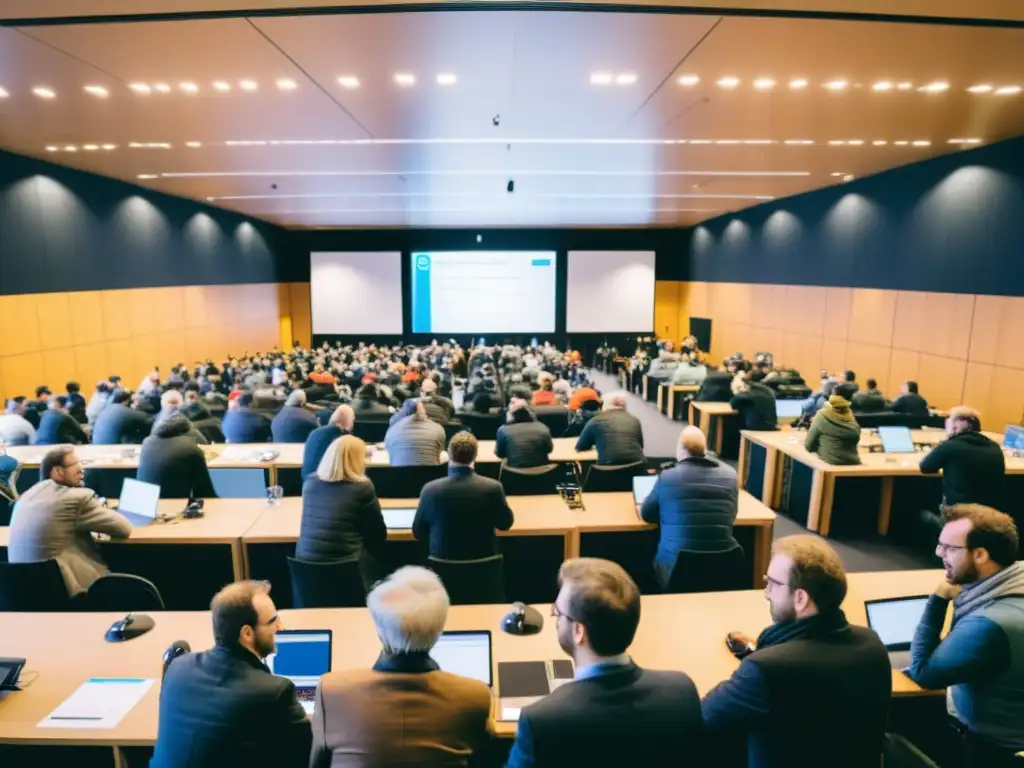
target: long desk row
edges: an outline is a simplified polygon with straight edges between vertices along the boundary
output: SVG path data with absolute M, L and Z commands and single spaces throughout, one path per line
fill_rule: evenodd
M 4 629 L 0 642 L 0 655 L 27 658 L 27 667 L 39 675 L 24 691 L 0 694 L 0 744 L 40 745 L 147 746 L 156 742 L 161 656 L 173 640 L 186 639 L 194 649 L 210 648 L 213 640 L 208 612 L 154 612 L 155 629 L 126 644 L 106 643 L 103 633 L 119 614 L 0 614 Z M 732 674 L 738 663 L 725 648 L 724 637 L 729 631 L 741 631 L 755 637 L 770 621 L 767 605 L 761 591 L 642 597 L 642 620 L 629 653 L 639 665 L 650 668 L 687 671 L 703 694 Z M 108 730 L 38 728 L 40 721 L 90 677 L 156 678 L 156 684 L 115 728 Z M 381 648 L 367 610 L 363 609 L 284 610 L 281 621 L 289 629 L 333 629 L 335 640 L 331 667 L 336 670 L 371 667 Z M 553 621 L 547 619 L 542 633 L 527 637 L 506 635 L 497 628 L 507 605 L 453 606 L 446 627 L 452 630 L 491 629 L 494 663 L 562 658 Z M 866 625 L 864 600 L 929 593 L 943 576 L 938 570 L 850 574 L 844 610 L 852 624 Z M 924 691 L 894 669 L 893 692 L 896 697 L 918 696 Z M 499 737 L 512 738 L 516 723 L 498 721 L 495 728 Z M 545 618 L 549 613 L 548 606 L 538 606 Z

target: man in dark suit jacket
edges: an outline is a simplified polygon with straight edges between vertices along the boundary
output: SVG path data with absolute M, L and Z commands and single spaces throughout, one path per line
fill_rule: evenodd
M 257 443 L 270 442 L 271 436 L 270 421 L 262 414 L 253 409 L 253 395 L 249 393 L 244 393 L 235 400 L 235 405 L 228 410 L 223 419 L 222 430 L 228 443 Z
M 283 408 L 276 414 L 271 423 L 271 430 L 273 442 L 278 443 L 304 443 L 311 433 L 319 426 L 313 411 L 305 409 L 306 395 L 302 390 L 294 390 L 288 397 Z
M 266 582 L 245 581 L 222 588 L 211 603 L 215 647 L 208 651 L 188 653 L 172 661 L 166 670 L 161 689 L 157 738 L 151 768 L 219 768 L 230 765 L 307 766 L 312 740 L 311 727 L 290 680 L 272 675 L 263 660 L 276 651 L 275 636 L 281 625 Z
M 642 425 L 639 420 L 626 411 L 626 394 L 616 393 L 609 396 L 605 403 L 603 411 L 585 424 L 575 447 L 576 452 L 586 451 L 596 447 L 599 465 L 621 465 L 644 461 Z
M 303 482 L 316 471 L 328 447 L 337 439 L 343 435 L 352 433 L 355 419 L 352 407 L 348 405 L 340 405 L 332 413 L 329 421 L 325 426 L 319 427 L 311 432 L 305 443 L 301 473 L 301 477 Z
M 528 768 L 532 766 L 648 766 L 671 765 L 683 768 L 707 765 L 699 697 L 693 681 L 683 672 L 645 670 L 634 663 L 627 653 L 640 620 L 640 593 L 635 583 L 619 565 L 605 560 L 584 557 L 564 562 L 559 573 L 560 591 L 553 606 L 559 645 L 576 662 L 575 680 L 521 711 L 516 738 L 508 762 L 509 768 Z
M 131 397 L 125 390 L 117 389 L 111 396 L 110 402 L 100 413 L 93 426 L 92 443 L 102 445 L 129 444 L 141 444 L 150 432 L 152 420 L 148 415 L 129 406 Z
M 137 480 L 160 485 L 162 498 L 212 498 L 216 496 L 204 455 L 198 444 L 190 422 L 182 414 L 176 414 L 154 428 L 153 434 L 143 441 L 140 453 L 137 474 Z
M 513 511 L 509 508 L 502 486 L 498 481 L 476 475 L 474 468 L 478 447 L 477 439 L 470 432 L 461 432 L 452 437 L 448 448 L 449 460 L 448 477 L 426 483 L 421 493 L 411 532 L 417 540 L 429 542 L 429 556 L 452 560 L 470 560 L 496 555 L 497 549 L 495 530 L 509 530 L 514 522 Z
M 66 409 L 67 403 L 67 396 L 58 396 L 50 398 L 47 410 L 42 414 L 33 444 L 42 445 L 73 444 L 84 444 L 89 442 L 88 436 L 79 423 L 69 415 Z
M 762 632 L 756 643 L 739 636 L 751 650 L 732 677 L 709 692 L 702 702 L 704 721 L 715 749 L 746 739 L 749 768 L 861 768 L 879 765 L 892 685 L 892 670 L 885 647 L 873 630 L 848 624 L 840 606 L 846 594 L 847 582 L 839 557 L 825 541 L 809 534 L 776 540 L 765 580 L 773 625 Z

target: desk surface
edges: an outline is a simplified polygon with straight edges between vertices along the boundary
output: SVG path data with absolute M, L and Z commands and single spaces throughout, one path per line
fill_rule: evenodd
M 0 742 L 105 745 L 150 745 L 156 740 L 161 656 L 173 640 L 186 639 L 195 650 L 211 647 L 212 633 L 208 612 L 166 612 L 152 614 L 157 623 L 153 631 L 126 644 L 109 644 L 103 638 L 105 630 L 121 614 L 3 614 L 3 655 L 28 658 L 27 668 L 40 674 L 25 691 L 0 695 Z M 642 597 L 642 620 L 630 652 L 638 664 L 651 668 L 687 671 L 702 694 L 732 674 L 738 663 L 725 648 L 724 634 L 736 630 L 755 636 L 770 622 L 767 605 L 760 590 L 740 592 Z M 109 730 L 76 730 L 40 729 L 35 726 L 90 676 L 157 678 L 157 683 L 116 728 Z M 366 609 L 283 610 L 282 623 L 290 629 L 331 629 L 345 641 L 334 644 L 333 669 L 370 668 L 379 653 L 379 642 Z M 496 629 L 507 606 L 453 606 L 448 616 L 447 629 L 492 629 L 495 661 L 562 659 L 548 606 L 537 606 L 546 619 L 544 630 L 533 637 L 512 637 Z M 851 623 L 865 624 L 863 600 L 929 593 L 943 576 L 938 570 L 849 575 L 850 587 L 844 608 Z M 915 695 L 923 692 L 897 671 L 893 672 L 894 695 Z M 515 723 L 498 722 L 496 730 L 503 737 L 514 736 Z
M 712 416 L 722 416 L 737 415 L 736 411 L 732 409 L 728 402 L 723 402 L 707 401 L 705 402 L 691 401 L 690 406 L 696 410 Z

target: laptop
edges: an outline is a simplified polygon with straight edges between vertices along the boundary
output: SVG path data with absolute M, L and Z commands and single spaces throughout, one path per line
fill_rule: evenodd
M 878 433 L 882 443 L 884 453 L 912 453 L 916 450 L 909 427 L 897 426 L 882 426 L 878 428 Z
M 389 530 L 411 530 L 416 511 L 416 508 L 382 508 L 382 513 L 386 528 Z
M 888 651 L 892 667 L 901 670 L 909 667 L 911 642 L 928 600 L 928 596 L 912 596 L 866 601 L 865 606 L 868 624 L 878 635 Z
M 159 519 L 158 510 L 160 495 L 160 485 L 148 483 L 125 477 L 118 502 L 118 512 L 136 527 L 144 527 Z
M 1004 433 L 1004 437 L 1002 447 L 1007 450 L 1014 451 L 1024 451 L 1024 427 L 1013 425 L 1006 425 Z
M 441 670 L 480 681 L 493 688 L 492 636 L 490 630 L 471 630 L 467 631 L 444 631 L 430 653 L 431 658 L 437 663 Z
M 210 468 L 209 473 L 214 490 L 218 498 L 256 498 L 265 499 L 267 494 L 263 468 Z
M 642 475 L 633 477 L 633 493 L 636 505 L 642 505 L 653 489 L 658 479 L 658 475 Z
M 273 674 L 290 679 L 295 686 L 298 699 L 307 715 L 313 715 L 316 688 L 322 675 L 331 671 L 332 649 L 332 630 L 279 630 L 276 636 L 276 653 L 267 657 L 266 664 Z
M 775 402 L 775 408 L 777 419 L 796 419 L 801 416 L 803 403 L 799 400 L 785 399 L 777 399 Z

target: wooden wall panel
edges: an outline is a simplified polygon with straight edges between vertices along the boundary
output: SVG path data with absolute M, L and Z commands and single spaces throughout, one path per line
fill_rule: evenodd
M 69 306 L 71 318 L 71 327 L 72 339 L 75 345 L 93 344 L 101 342 L 106 338 L 103 320 L 103 305 L 100 291 L 87 291 L 68 294 Z
M 984 428 L 1000 432 L 1006 424 L 1024 424 L 1024 370 L 973 362 L 969 362 L 967 366 L 964 391 L 964 402 L 970 404 L 981 412 Z
M 654 307 L 654 327 L 655 333 L 659 338 L 679 340 L 685 333 L 680 332 L 678 312 L 679 298 L 679 281 L 659 281 L 655 284 Z
M 946 410 L 964 402 L 964 385 L 966 373 L 966 360 L 927 354 L 922 354 L 920 360 L 920 370 L 918 378 L 921 393 L 928 401 L 930 405 Z
M 0 381 L 5 386 L 6 397 L 21 395 L 33 397 L 36 387 L 43 383 L 45 378 L 43 364 L 43 355 L 39 352 L 32 352 L 19 355 L 0 357 Z
M 289 288 L 290 307 L 292 320 L 292 331 L 294 339 L 304 346 L 309 347 L 311 343 L 312 332 L 311 327 L 311 305 L 310 288 L 308 283 L 290 283 Z
M 0 316 L 3 320 L 0 324 L 0 355 L 18 355 L 39 350 L 39 327 L 35 303 L 32 296 L 13 295 L 11 296 L 0 296 Z
M 130 290 L 100 292 L 103 318 L 104 337 L 108 341 L 116 339 L 130 339 L 135 331 L 133 308 L 131 297 L 134 291 Z
M 975 311 L 970 344 L 970 360 L 1006 367 L 1024 369 L 1024 346 L 1020 342 L 1020 332 L 1024 325 L 1024 298 L 1010 297 L 978 296 L 975 305 Z
M 95 387 L 96 382 L 102 379 L 106 379 L 111 375 L 117 373 L 110 366 L 107 354 L 107 345 L 102 342 L 97 343 L 80 345 L 73 348 L 75 367 L 75 375 L 81 385 L 83 393 L 88 399 Z
M 897 301 L 893 335 L 893 347 L 920 351 L 940 356 L 961 359 L 967 359 L 975 297 L 972 295 L 903 291 L 897 293 Z
M 64 293 L 40 294 L 35 297 L 35 304 L 39 330 L 39 349 L 46 350 L 64 348 L 69 346 L 73 342 L 71 327 L 72 319 L 68 294 Z
M 826 292 L 825 318 L 823 325 L 823 336 L 838 339 L 847 339 L 849 335 L 849 328 L 853 294 L 853 289 L 847 288 L 825 288 Z
M 848 338 L 852 341 L 891 347 L 896 303 L 896 292 L 871 289 L 854 289 L 851 308 Z

